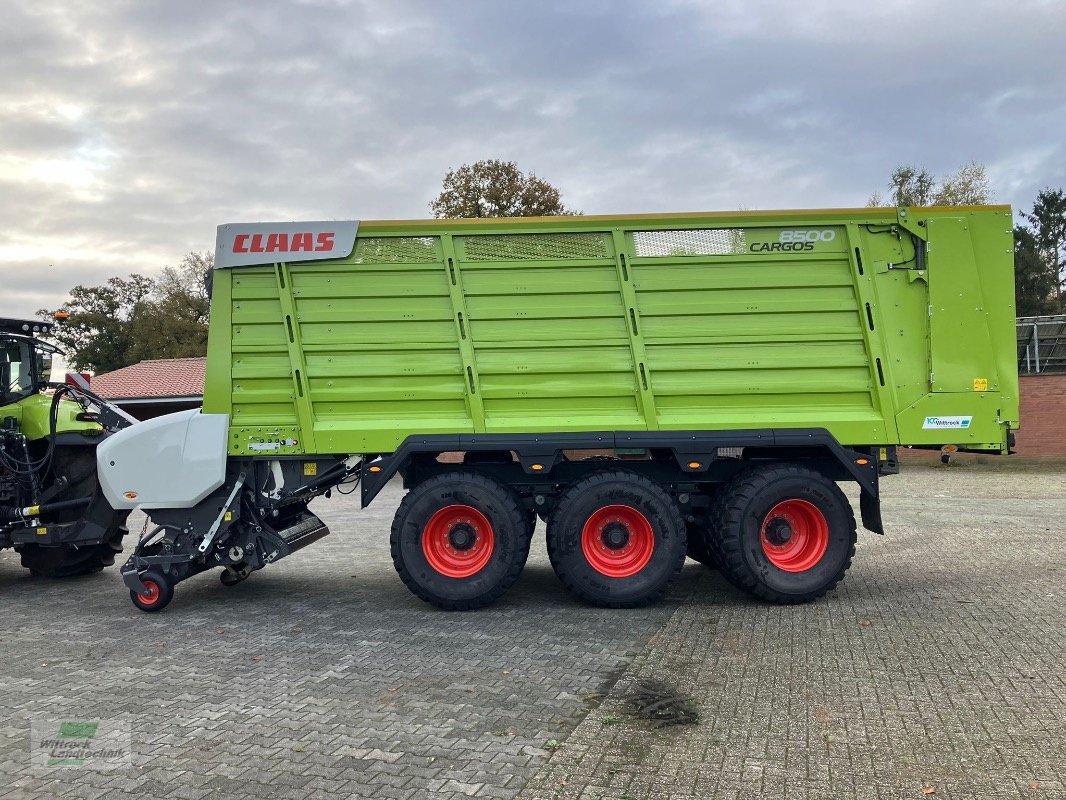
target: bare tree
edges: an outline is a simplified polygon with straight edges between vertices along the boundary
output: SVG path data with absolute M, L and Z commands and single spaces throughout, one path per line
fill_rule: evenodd
M 942 178 L 938 189 L 933 199 L 933 205 L 978 205 L 988 203 L 991 195 L 989 181 L 984 166 L 976 162 L 972 162 L 954 173 L 950 173 Z
M 984 166 L 975 161 L 954 172 L 944 175 L 938 183 L 934 175 L 925 169 L 910 165 L 900 165 L 893 171 L 888 184 L 890 203 L 896 206 L 965 205 L 988 204 L 991 194 L 990 186 Z M 879 207 L 885 202 L 880 192 L 874 192 L 866 203 L 870 207 Z

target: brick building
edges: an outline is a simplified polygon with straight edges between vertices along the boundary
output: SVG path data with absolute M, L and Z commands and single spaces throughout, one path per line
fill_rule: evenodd
M 1020 428 L 1017 433 L 1016 449 L 1019 456 L 1030 458 L 1066 458 L 1066 374 L 1036 374 L 1020 376 Z
M 137 419 L 144 420 L 174 412 L 202 406 L 206 358 L 200 357 L 148 360 L 110 372 L 93 376 L 90 381 L 91 390 L 103 398 L 110 400 Z
M 1066 315 L 1051 315 L 1036 317 L 1021 317 L 1017 321 L 1018 362 L 1020 387 L 1020 428 L 1018 432 L 1016 449 L 1019 456 L 1030 458 L 1055 458 L 1066 459 L 1066 430 L 1063 425 L 1066 414 Z

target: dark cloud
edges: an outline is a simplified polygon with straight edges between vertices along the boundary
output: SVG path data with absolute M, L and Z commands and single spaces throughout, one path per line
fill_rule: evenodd
M 1040 187 L 1066 185 L 1066 69 L 1060 56 L 1066 11 L 1059 2 L 807 2 L 652 0 L 526 3 L 517 0 L 365 2 L 146 2 L 106 0 L 84 5 L 39 0 L 13 3 L 0 30 L 0 209 L 0 263 L 5 279 L 0 315 L 59 304 L 69 285 L 174 263 L 188 250 L 209 248 L 219 222 L 275 218 L 422 217 L 447 168 L 484 157 L 510 158 L 562 187 L 567 203 L 588 213 L 863 204 L 899 162 L 914 162 L 941 173 L 975 160 L 988 164 L 997 200 L 1027 206 Z

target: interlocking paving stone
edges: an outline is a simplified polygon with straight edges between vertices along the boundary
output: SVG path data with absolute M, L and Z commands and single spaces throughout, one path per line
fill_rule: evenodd
M 539 535 L 525 575 L 499 604 L 476 613 L 439 613 L 410 595 L 392 571 L 386 539 L 400 491 L 394 484 L 368 511 L 341 497 L 317 505 L 335 534 L 227 590 L 212 572 L 180 585 L 171 608 L 155 616 L 134 610 L 114 568 L 94 577 L 60 582 L 31 580 L 12 553 L 0 553 L 0 798 L 99 798 L 130 792 L 201 800 L 216 797 L 544 798 L 922 798 L 922 787 L 936 787 L 936 798 L 1066 798 L 1065 555 L 1057 540 L 1066 526 L 1066 473 L 913 468 L 884 482 L 887 537 L 861 532 L 855 564 L 839 591 L 817 604 L 789 608 L 769 607 L 741 596 L 714 573 L 689 562 L 668 600 L 651 609 L 617 611 L 586 608 L 571 599 L 551 573 Z M 32 772 L 29 763 L 29 719 L 122 718 L 133 724 L 134 766 L 131 770 Z M 635 680 L 664 677 L 697 701 L 702 722 L 696 727 L 650 731 L 628 717 L 621 698 Z
M 686 572 L 670 599 L 654 608 L 629 611 L 590 609 L 572 599 L 553 575 L 539 534 L 523 577 L 496 606 L 473 613 L 444 613 L 423 603 L 409 593 L 392 570 L 387 534 L 402 491 L 395 483 L 369 509 L 359 510 L 353 497 L 316 501 L 317 509 L 334 534 L 229 589 L 219 584 L 216 570 L 178 585 L 172 605 L 155 616 L 136 611 L 114 567 L 99 575 L 59 582 L 31 579 L 11 551 L 0 552 L 0 595 L 5 612 L 0 624 L 0 798 L 95 798 L 123 791 L 193 798 L 250 795 L 261 797 L 513 797 L 530 774 L 547 760 L 546 741 L 564 739 L 589 710 L 580 697 L 607 689 L 671 613 L 698 575 Z M 133 725 L 134 769 L 116 774 L 74 769 L 48 774 L 29 770 L 29 719 L 125 718 Z
M 518 795 L 520 800 L 567 798 L 671 798 L 675 800 L 733 798 L 1066 798 L 1066 551 L 1054 539 L 1066 526 L 1066 474 L 916 469 L 883 482 L 888 537 L 861 534 L 855 563 L 845 583 L 826 600 L 803 607 L 773 607 L 742 599 L 715 572 L 700 573 L 691 598 L 681 604 L 618 683 Z M 698 726 L 653 731 L 627 714 L 624 698 L 631 685 L 646 679 L 667 679 L 698 703 L 702 719 Z

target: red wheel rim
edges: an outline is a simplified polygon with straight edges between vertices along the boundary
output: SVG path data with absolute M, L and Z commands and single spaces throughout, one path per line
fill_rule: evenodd
M 161 593 L 160 588 L 155 581 L 148 579 L 142 579 L 142 583 L 145 587 L 145 590 L 139 594 L 141 601 L 147 605 L 153 605 L 158 601 Z
M 629 577 L 641 571 L 651 559 L 654 549 L 655 539 L 653 527 L 647 518 L 635 508 L 625 505 L 609 505 L 596 510 L 587 520 L 583 528 L 581 541 L 583 554 L 590 565 L 599 573 L 608 577 L 619 578 Z
M 798 499 L 789 499 L 776 504 L 766 516 L 761 527 L 760 536 L 764 554 L 773 565 L 786 572 L 803 572 L 816 566 L 825 555 L 829 541 L 829 528 L 827 520 L 819 508 L 810 502 Z
M 449 505 L 437 511 L 430 519 L 423 530 L 422 539 L 423 552 L 430 566 L 442 575 L 453 578 L 465 578 L 476 574 L 488 564 L 494 551 L 494 531 L 487 517 L 478 509 L 465 505 Z

